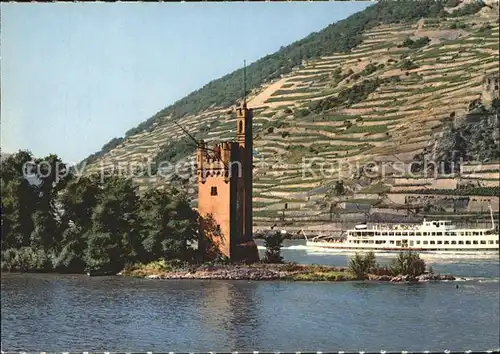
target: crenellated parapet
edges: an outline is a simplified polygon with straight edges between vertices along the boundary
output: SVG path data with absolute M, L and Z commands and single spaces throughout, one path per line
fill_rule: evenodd
M 231 174 L 230 170 L 235 161 L 235 152 L 240 149 L 239 145 L 234 142 L 223 142 L 209 147 L 206 142 L 202 141 L 199 145 L 197 151 L 197 174 L 199 179 L 204 183 L 207 178 L 225 176 L 225 182 L 228 183 Z

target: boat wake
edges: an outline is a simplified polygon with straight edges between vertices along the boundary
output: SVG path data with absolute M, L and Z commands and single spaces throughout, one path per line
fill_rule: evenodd
M 500 254 L 495 251 L 417 251 L 422 258 L 435 258 L 444 259 L 448 258 L 452 261 L 458 257 L 462 258 L 479 259 L 500 259 Z M 329 255 L 353 255 L 357 252 L 359 253 L 368 252 L 368 250 L 341 249 L 327 248 L 314 246 L 300 245 L 292 245 L 290 246 L 283 246 L 281 250 L 304 250 L 312 254 L 318 255 L 322 254 Z M 399 251 L 373 250 L 376 255 L 382 255 L 392 256 L 395 254 L 399 253 Z M 265 246 L 258 245 L 258 250 L 266 250 Z

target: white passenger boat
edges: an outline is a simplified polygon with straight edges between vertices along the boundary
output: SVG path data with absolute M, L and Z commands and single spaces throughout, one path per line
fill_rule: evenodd
M 458 228 L 449 221 L 428 221 L 424 220 L 422 224 L 406 225 L 375 225 L 369 229 L 366 224 L 358 225 L 346 231 L 341 237 L 319 236 L 310 239 L 306 237 L 306 246 L 337 249 L 398 251 L 403 250 L 426 251 L 499 251 L 499 233 L 495 227 L 493 215 L 490 207 L 492 228 Z

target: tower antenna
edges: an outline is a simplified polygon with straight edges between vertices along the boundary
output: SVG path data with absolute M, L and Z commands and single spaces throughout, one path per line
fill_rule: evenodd
M 245 109 L 246 107 L 246 98 L 247 94 L 246 85 L 246 60 L 244 60 L 244 73 L 243 71 L 244 76 L 243 80 L 244 88 L 244 98 L 243 103 Z

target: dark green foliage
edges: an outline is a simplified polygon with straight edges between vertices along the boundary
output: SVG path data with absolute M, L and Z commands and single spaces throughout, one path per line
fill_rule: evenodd
M 412 39 L 408 38 L 400 45 L 397 47 L 407 47 L 411 49 L 417 49 L 426 46 L 430 41 L 431 40 L 427 37 L 422 37 L 414 41 Z
M 301 118 L 307 116 L 311 113 L 309 109 L 305 109 L 304 108 L 300 109 L 296 109 L 294 112 L 294 116 L 297 118 Z
M 367 76 L 371 74 L 376 71 L 377 71 L 377 64 L 369 63 L 360 73 L 361 76 Z
M 368 252 L 363 255 L 356 252 L 354 256 L 349 259 L 349 269 L 360 279 L 364 279 L 368 273 L 370 273 L 374 271 L 376 267 L 376 263 L 375 254 L 372 252 Z
M 452 22 L 454 23 L 450 24 L 449 28 L 452 29 L 464 29 L 468 27 L 467 24 L 463 23 Z
M 485 5 L 484 2 L 479 0 L 480 1 L 473 1 L 464 5 L 464 6 L 460 8 L 455 10 L 451 13 L 446 15 L 445 17 L 459 17 L 471 15 L 475 14 L 481 10 Z
M 418 68 L 419 66 L 411 60 L 409 59 L 403 59 L 398 65 L 398 67 L 402 70 L 410 70 Z
M 343 181 L 337 181 L 335 184 L 334 190 L 336 195 L 339 196 L 345 194 L 345 189 Z
M 281 249 L 283 241 L 283 237 L 279 231 L 274 232 L 276 233 L 271 233 L 265 237 L 265 243 L 266 251 L 265 256 L 263 261 L 267 263 L 283 263 L 283 258 L 281 255 Z
M 177 258 L 191 259 L 194 255 L 188 243 L 197 239 L 197 213 L 191 208 L 186 195 L 173 190 L 148 192 L 140 199 L 132 180 L 114 176 L 101 179 L 96 176 L 75 178 L 70 175 L 65 177 L 60 173 L 65 167 L 53 154 L 43 159 L 35 159 L 34 163 L 39 165 L 39 172 L 29 183 L 23 176 L 21 168 L 24 162 L 31 160 L 31 153 L 20 152 L 3 161 L 1 178 L 2 188 L 2 270 L 13 271 L 52 271 L 78 273 L 85 272 L 118 272 L 125 264 L 162 258 L 172 259 Z M 47 168 L 49 165 L 54 168 L 50 174 Z
M 347 107 L 364 100 L 382 84 L 385 83 L 390 82 L 390 78 L 381 79 L 377 78 L 376 79 L 364 80 L 361 83 L 353 85 L 352 87 L 346 88 L 339 92 L 338 96 L 334 96 L 312 102 L 310 105 L 310 110 L 316 113 L 320 113 L 324 111 L 343 106 Z
M 188 241 L 196 241 L 197 214 L 190 208 L 189 203 L 185 195 L 176 191 L 152 190 L 144 194 L 140 202 L 139 210 L 140 216 L 143 221 L 141 232 L 142 245 L 149 260 L 167 257 L 180 259 L 185 258 L 188 250 Z
M 500 99 L 496 98 L 495 97 L 492 101 L 491 106 L 494 111 L 500 112 Z
M 305 60 L 330 55 L 336 52 L 348 52 L 362 41 L 362 32 L 380 24 L 386 24 L 399 23 L 418 20 L 423 17 L 437 17 L 444 7 L 444 1 L 434 0 L 420 0 L 417 7 L 414 0 L 408 0 L 394 1 L 386 0 L 378 2 L 364 10 L 308 36 L 285 47 L 273 54 L 265 56 L 247 67 L 247 86 L 248 90 L 260 87 L 263 83 L 291 72 L 293 68 L 298 67 Z M 243 97 L 242 79 L 244 69 L 240 69 L 211 82 L 168 107 L 163 109 L 147 120 L 127 132 L 126 137 L 142 131 L 149 130 L 157 123 L 161 124 L 164 117 L 178 118 L 188 114 L 195 114 L 212 106 L 219 106 L 228 107 Z M 103 149 L 99 153 L 101 157 L 109 149 Z
M 84 163 L 89 164 L 93 163 L 105 154 L 115 148 L 119 145 L 124 141 L 124 137 L 120 137 L 118 138 L 114 138 L 104 145 L 103 146 L 100 151 L 90 155 L 81 162 L 80 165 Z M 139 132 L 141 131 L 136 131 Z
M 458 0 L 447 0 L 445 6 L 451 8 L 455 7 L 461 2 Z
M 434 189 L 430 190 L 428 189 L 412 190 L 411 193 L 414 194 L 422 194 L 445 195 L 481 196 L 500 196 L 500 187 L 497 186 L 493 187 L 480 187 L 468 185 L 455 190 L 445 189 Z M 403 191 L 394 191 L 390 193 L 407 193 L 409 192 Z
M 337 68 L 333 73 L 332 75 L 333 79 L 333 85 L 331 86 L 335 87 L 342 81 L 348 77 L 352 75 L 357 75 L 357 78 L 355 79 L 359 78 L 359 74 L 354 74 L 354 72 L 351 68 L 347 72 L 343 73 L 342 72 L 341 68 Z
M 483 25 L 478 29 L 477 34 L 485 34 L 491 31 L 492 27 L 490 24 L 485 24 Z
M 397 258 L 392 260 L 390 265 L 390 269 L 393 275 L 409 275 L 413 277 L 417 277 L 425 272 L 426 266 L 425 262 L 420 258 L 418 253 L 409 251 L 407 252 L 400 252 Z
M 29 247 L 22 247 L 17 249 L 11 248 L 2 252 L 1 267 L 2 271 L 21 271 L 25 272 L 48 271 L 52 268 L 51 255 L 46 253 L 43 249 L 36 249 Z

